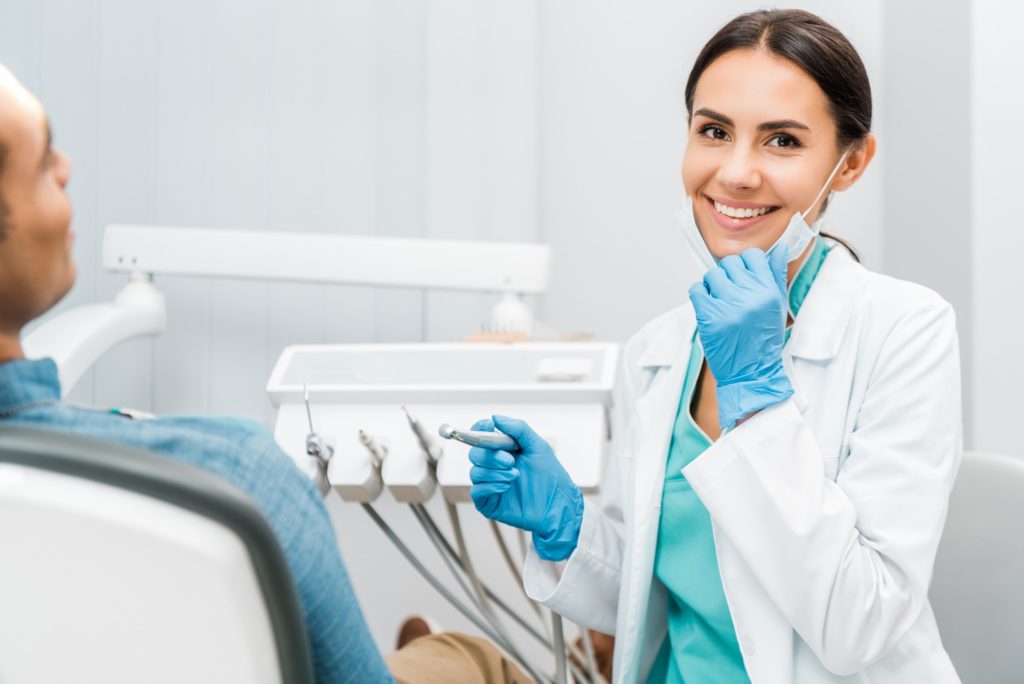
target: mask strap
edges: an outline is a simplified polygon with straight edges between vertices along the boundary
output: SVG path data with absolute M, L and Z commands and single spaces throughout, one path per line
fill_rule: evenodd
M 848 147 L 843 153 L 836 165 L 827 179 L 816 197 L 806 211 L 801 214 L 804 216 L 810 212 L 820 199 L 838 172 L 840 168 L 852 150 L 852 147 Z

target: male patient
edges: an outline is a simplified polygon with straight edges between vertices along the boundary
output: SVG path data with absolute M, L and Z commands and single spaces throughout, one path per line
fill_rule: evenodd
M 70 160 L 53 145 L 43 106 L 0 64 L 0 424 L 30 425 L 82 434 L 153 450 L 214 472 L 247 493 L 264 514 L 281 545 L 296 586 L 308 630 L 317 682 L 392 682 L 392 673 L 400 682 L 527 681 L 491 644 L 461 635 L 433 635 L 416 641 L 388 657 L 390 671 L 371 639 L 339 553 L 332 524 L 317 491 L 274 442 L 269 432 L 254 423 L 216 418 L 166 418 L 138 420 L 101 410 L 93 410 L 61 404 L 57 370 L 52 360 L 25 360 L 19 337 L 24 326 L 51 308 L 70 290 L 76 274 L 72 256 L 71 205 L 65 190 L 70 176 Z

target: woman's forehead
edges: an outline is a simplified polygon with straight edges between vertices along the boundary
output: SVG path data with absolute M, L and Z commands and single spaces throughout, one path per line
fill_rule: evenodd
M 768 121 L 788 119 L 800 120 L 811 126 L 820 126 L 830 120 L 827 97 L 810 75 L 790 60 L 769 53 L 763 50 L 734 50 L 714 60 L 699 78 L 694 93 L 693 112 L 706 108 L 727 116 L 739 126 L 756 125 Z

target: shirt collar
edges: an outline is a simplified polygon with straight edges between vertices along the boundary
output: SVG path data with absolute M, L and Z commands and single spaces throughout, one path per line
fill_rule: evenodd
M 31 405 L 49 401 L 59 401 L 61 397 L 57 366 L 51 358 L 37 360 L 19 359 L 0 364 L 0 414 L 9 414 Z

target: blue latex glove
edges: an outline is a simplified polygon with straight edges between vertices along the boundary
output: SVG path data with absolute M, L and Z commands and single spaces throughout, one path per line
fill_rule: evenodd
M 492 420 L 478 421 L 471 429 L 485 431 L 497 429 L 515 439 L 521 450 L 515 453 L 473 447 L 468 455 L 473 465 L 469 475 L 473 483 L 470 493 L 477 509 L 488 518 L 531 532 L 535 549 L 542 560 L 555 561 L 567 559 L 576 548 L 583 517 L 584 503 L 582 494 L 561 465 L 549 445 L 522 420 L 495 415 Z
M 785 400 L 794 393 L 783 368 L 782 360 L 787 314 L 787 251 L 775 248 L 769 256 L 758 248 L 750 248 L 738 255 L 726 256 L 717 266 L 706 273 L 703 280 L 690 288 L 689 295 L 695 309 L 698 331 L 709 367 L 716 380 L 719 419 L 722 429 L 729 429 L 744 417 Z

